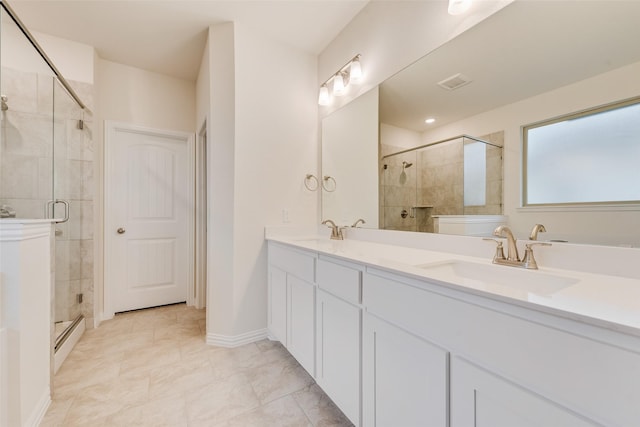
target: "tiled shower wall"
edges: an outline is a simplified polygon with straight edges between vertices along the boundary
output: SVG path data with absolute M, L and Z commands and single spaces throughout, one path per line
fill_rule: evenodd
M 67 200 L 70 204 L 70 220 L 66 223 L 56 224 L 55 259 L 55 321 L 71 320 L 81 313 L 87 318 L 87 327 L 93 325 L 93 192 L 94 188 L 92 118 L 90 112 L 84 111 L 84 128 L 78 129 L 78 121 L 83 115 L 64 91 L 50 76 L 19 71 L 3 67 L 2 72 L 2 93 L 8 97 L 8 110 L 1 113 L 0 176 L 0 204 L 7 204 L 15 210 L 18 218 L 44 218 L 46 202 L 54 198 Z M 93 85 L 79 82 L 69 82 L 79 96 L 91 111 L 93 104 Z M 79 305 L 76 297 L 81 293 L 84 301 Z M 55 122 L 52 114 L 55 102 Z M 56 216 L 61 216 L 61 212 L 56 210 Z
M 381 196 L 379 200 L 382 202 L 380 224 L 386 229 L 406 231 L 416 231 L 418 223 L 412 209 L 416 204 L 416 173 L 417 169 L 416 162 L 416 151 L 390 157 L 382 161 L 381 174 Z M 401 151 L 400 147 L 394 151 L 393 147 L 387 146 L 380 152 L 388 152 Z M 403 169 L 403 162 L 412 163 L 412 166 Z M 406 211 L 406 217 L 402 217 L 402 211 Z
M 386 158 L 381 161 L 380 173 L 381 195 L 380 222 L 385 229 L 428 232 L 434 232 L 433 215 L 502 215 L 502 149 L 488 145 L 486 147 L 487 174 L 486 179 L 486 204 L 482 206 L 464 206 L 464 159 L 462 139 Z M 479 138 L 503 146 L 504 133 L 500 131 Z M 380 151 L 383 155 L 401 151 L 402 148 L 382 144 Z M 412 166 L 403 170 L 402 161 L 410 162 Z M 401 212 L 406 210 L 407 216 L 402 218 Z

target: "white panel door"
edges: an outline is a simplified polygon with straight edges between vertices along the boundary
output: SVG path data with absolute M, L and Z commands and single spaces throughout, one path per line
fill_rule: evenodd
M 105 240 L 106 244 L 105 265 L 105 314 L 186 301 L 191 278 L 192 254 L 193 181 L 190 156 L 192 148 L 193 138 L 190 134 L 157 130 L 107 122 L 106 161 Z

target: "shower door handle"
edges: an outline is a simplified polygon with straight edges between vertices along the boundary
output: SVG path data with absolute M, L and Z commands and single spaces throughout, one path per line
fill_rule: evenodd
M 46 217 L 49 219 L 53 219 L 55 223 L 63 223 L 69 221 L 69 202 L 65 200 L 61 199 L 54 199 L 56 200 L 51 200 L 47 202 L 46 209 Z M 58 219 L 54 218 L 54 208 L 56 204 L 63 204 L 64 208 L 64 216 L 62 219 Z

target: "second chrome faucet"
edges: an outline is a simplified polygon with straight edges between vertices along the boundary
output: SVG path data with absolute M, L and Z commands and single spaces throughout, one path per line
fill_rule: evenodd
M 343 231 L 342 233 L 342 228 L 336 225 L 332 220 L 328 219 L 322 222 L 323 225 L 327 225 L 331 230 L 331 234 L 330 239 L 335 240 L 343 240 L 344 238 Z
M 496 252 L 493 259 L 493 263 L 529 269 L 538 269 L 538 265 L 534 257 L 532 246 L 536 245 L 545 246 L 551 246 L 551 243 L 539 242 L 525 244 L 525 252 L 521 260 L 520 259 L 515 238 L 510 228 L 504 225 L 500 225 L 494 230 L 493 235 L 497 237 L 503 237 L 507 239 L 507 254 L 505 258 L 502 241 L 491 239 L 484 239 L 496 241 L 497 245 Z M 536 224 L 531 234 L 531 240 L 535 240 L 538 232 L 546 231 L 541 224 Z

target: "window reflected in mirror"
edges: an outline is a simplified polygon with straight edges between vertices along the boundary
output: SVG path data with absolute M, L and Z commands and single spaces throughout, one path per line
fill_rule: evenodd
M 523 202 L 524 206 L 620 203 L 640 203 L 640 101 L 640 97 L 594 109 L 568 115 L 524 127 L 524 177 Z

